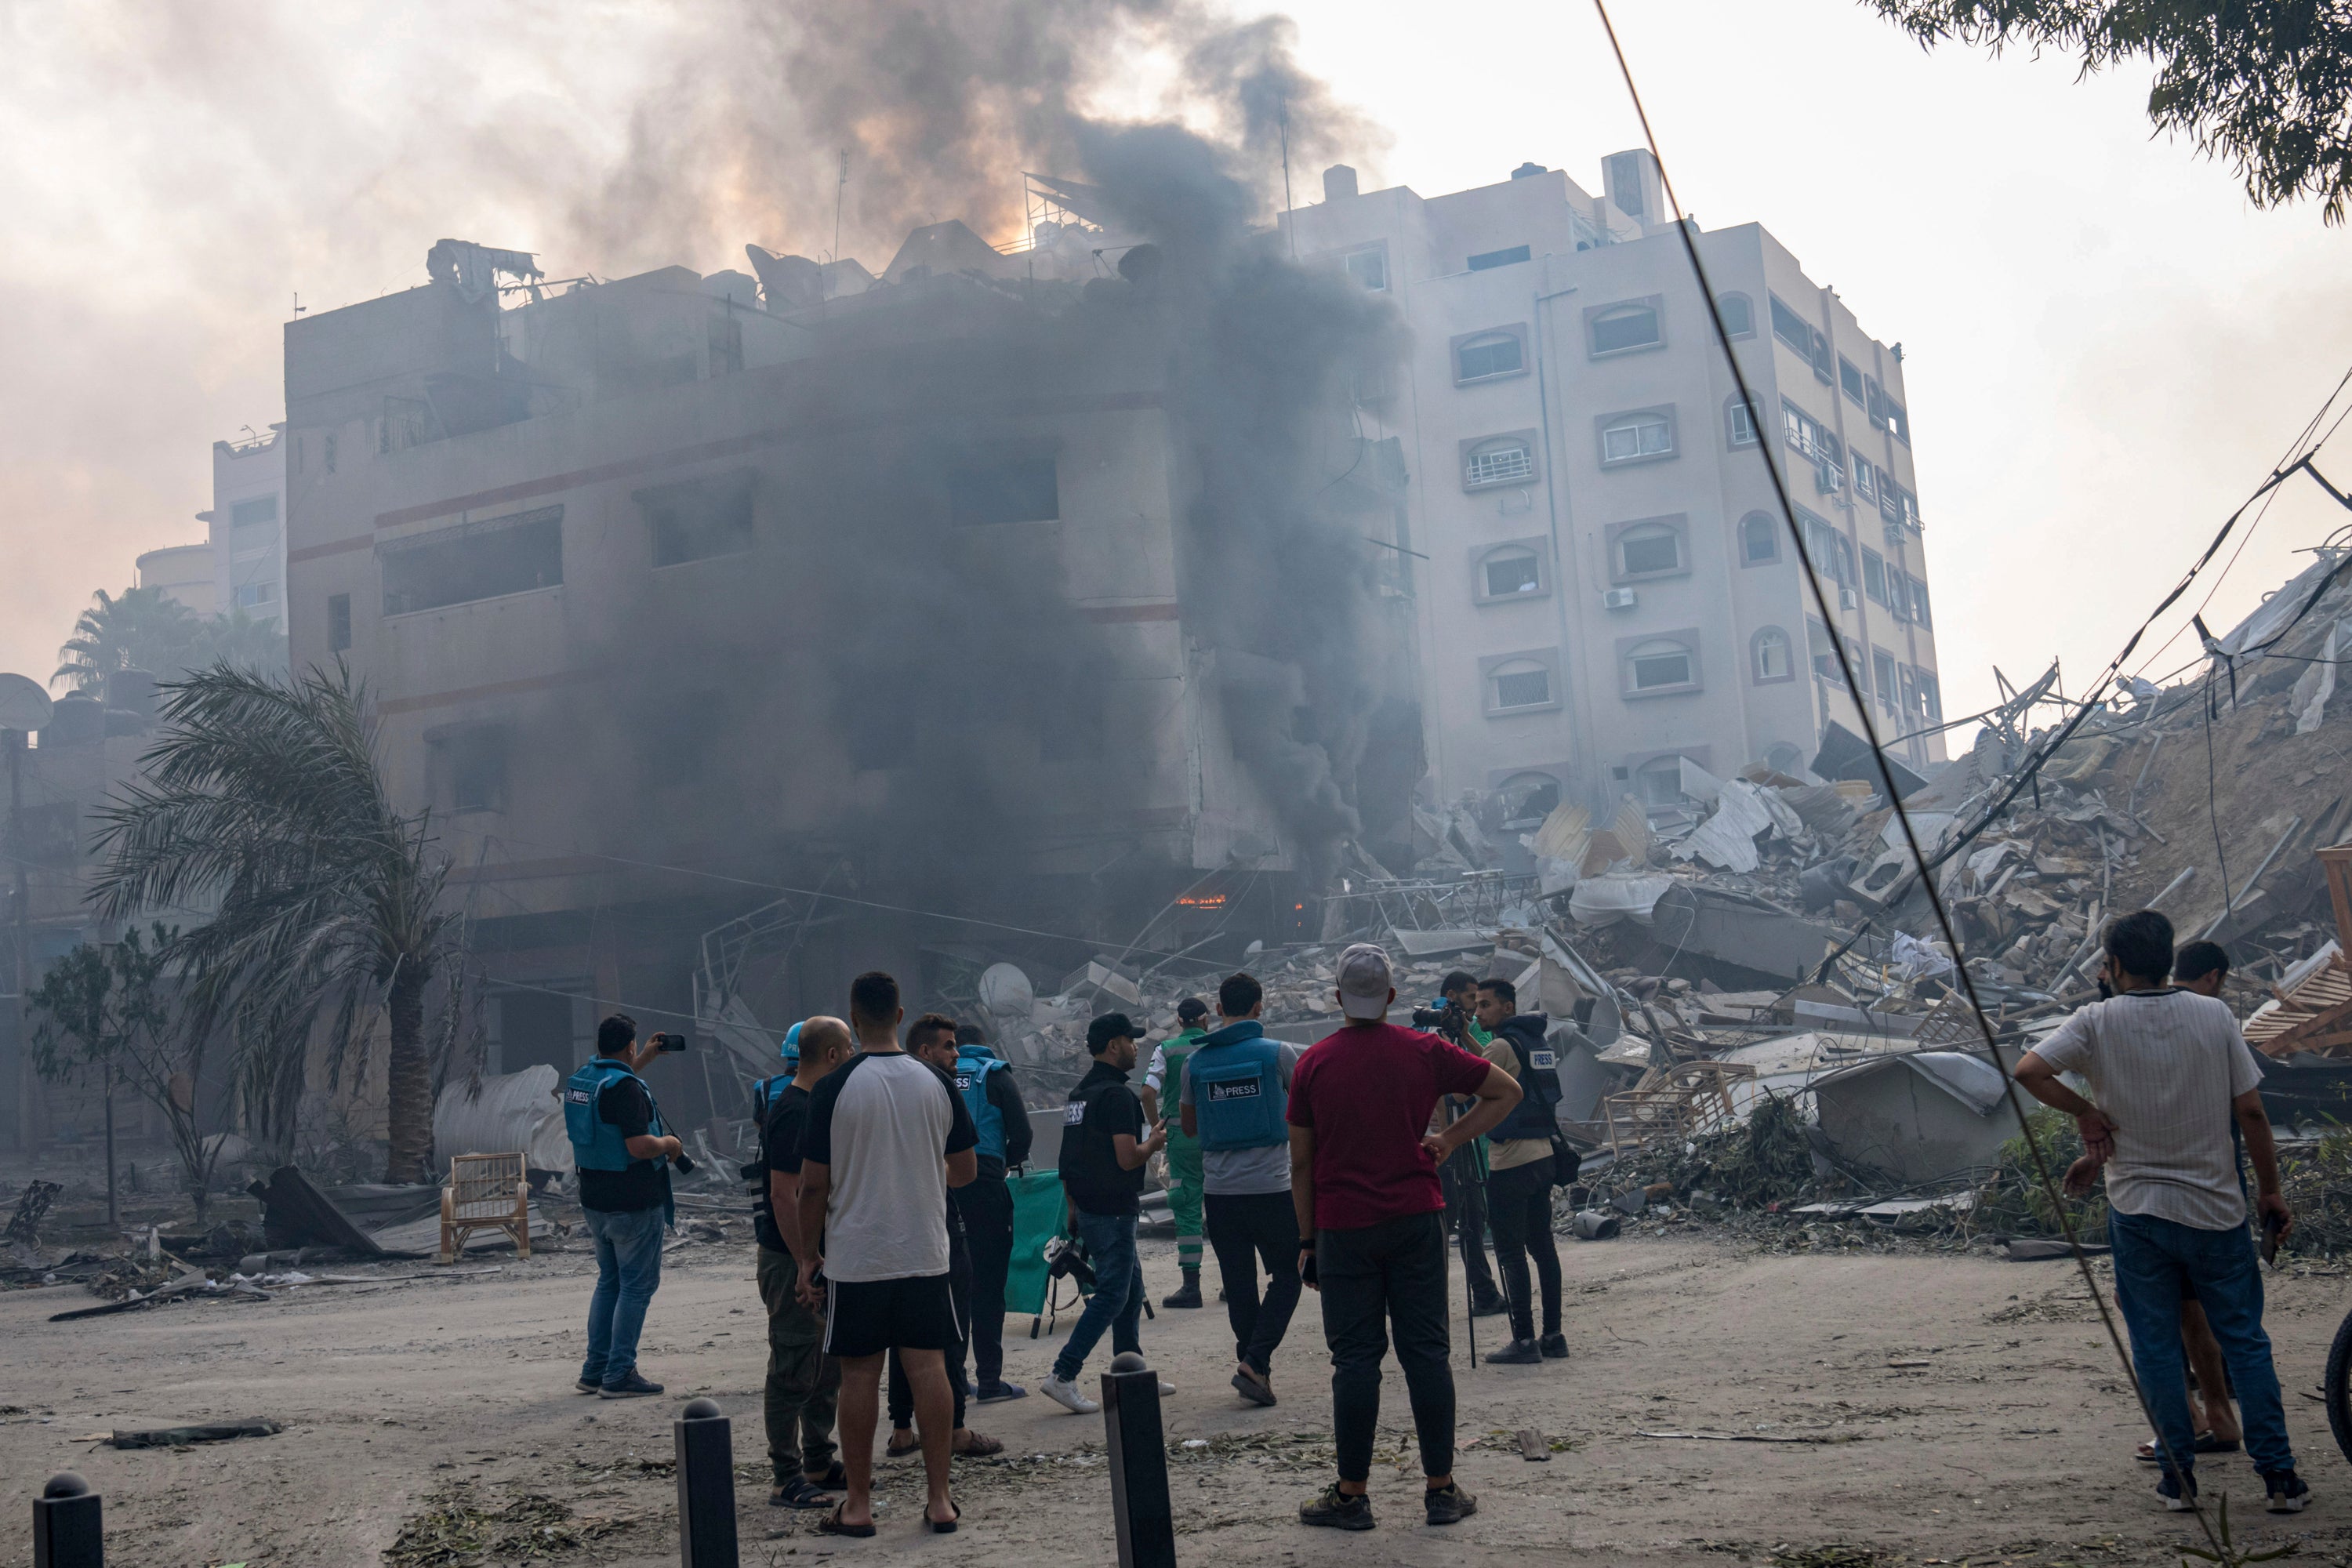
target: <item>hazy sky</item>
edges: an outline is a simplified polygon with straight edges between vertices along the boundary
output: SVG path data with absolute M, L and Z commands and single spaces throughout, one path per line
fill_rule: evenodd
M 444 234 L 539 251 L 551 274 L 618 273 L 662 261 L 740 267 L 743 240 L 814 252 L 830 234 L 783 195 L 824 181 L 832 153 L 776 142 L 701 175 L 722 196 L 646 223 L 614 170 L 693 118 L 698 74 L 731 53 L 722 13 L 692 6 L 0 4 L 0 205 L 12 218 L 0 262 L 0 667 L 44 678 L 91 589 L 126 585 L 139 551 L 201 538 L 212 440 L 281 417 L 280 334 L 294 295 L 320 309 L 422 281 L 424 249 Z M 2071 62 L 1921 50 L 1858 5 L 1834 0 L 1621 0 L 1617 18 L 1683 198 L 1706 227 L 1761 220 L 1882 339 L 1904 342 L 1948 711 L 1963 713 L 1990 697 L 1992 662 L 2018 678 L 2061 656 L 2072 685 L 2100 667 L 2352 364 L 2347 237 L 2308 207 L 2254 213 L 2228 169 L 2147 132 L 2142 72 L 2077 81 Z M 1293 5 L 1301 59 L 1390 136 L 1355 160 L 1369 178 L 1434 194 L 1496 181 L 1529 158 L 1598 187 L 1600 158 L 1639 136 L 1592 14 L 1577 5 L 1305 3 Z M 2247 611 L 2347 515 L 2300 480 L 2273 508 L 2212 602 L 2216 628 Z M 2352 486 L 2352 439 L 2340 439 L 2321 462 Z M 869 234 L 844 245 L 878 268 L 887 247 Z

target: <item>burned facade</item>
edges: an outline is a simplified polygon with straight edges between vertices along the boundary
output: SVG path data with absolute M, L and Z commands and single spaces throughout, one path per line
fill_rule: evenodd
M 598 1006 L 692 1016 L 709 932 L 757 905 L 785 904 L 722 987 L 767 1021 L 835 1005 L 844 966 L 892 965 L 929 994 L 982 937 L 1047 968 L 1130 944 L 1168 910 L 1154 945 L 1285 937 L 1312 924 L 1346 842 L 1401 831 L 1421 771 L 1409 626 L 1387 587 L 1399 508 L 1394 478 L 1347 419 L 1346 383 L 1400 343 L 1381 306 L 1286 264 L 1245 233 L 1157 245 L 1074 224 L 1007 258 L 956 223 L 918 232 L 883 275 L 752 252 L 766 279 L 672 268 L 608 283 L 543 284 L 519 255 L 446 246 L 427 285 L 290 323 L 287 332 L 289 588 L 296 668 L 346 659 L 370 693 L 391 785 L 408 806 L 432 810 L 488 976 L 492 1070 L 575 1060 Z M 731 1089 L 701 1064 L 664 1067 L 732 1111 Z

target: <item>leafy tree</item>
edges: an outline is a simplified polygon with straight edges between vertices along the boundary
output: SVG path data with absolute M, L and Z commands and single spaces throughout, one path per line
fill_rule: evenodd
M 27 998 L 38 1018 L 31 1038 L 35 1065 L 44 1077 L 66 1082 L 99 1082 L 104 1094 L 109 1225 L 120 1224 L 116 1178 L 114 1095 L 125 1087 L 159 1108 L 166 1121 L 184 1182 L 200 1220 L 206 1212 L 212 1171 L 219 1145 L 200 1136 L 194 1088 L 202 1065 L 203 1037 L 176 1031 L 162 992 L 167 959 L 178 932 L 159 923 L 145 941 L 134 925 L 116 944 L 80 944 L 53 966 Z
M 2158 130 L 2189 133 L 2201 152 L 2231 162 L 2255 205 L 2268 208 L 2306 196 L 2320 198 L 2326 223 L 2342 223 L 2352 190 L 2352 12 L 2338 0 L 1866 0 L 1927 46 L 1952 39 L 1998 51 L 2012 43 L 2078 55 L 2085 73 L 2145 57 L 2157 66 L 2147 112 Z
M 379 1001 L 388 1018 L 389 1181 L 425 1181 L 431 1141 L 432 1073 L 424 1037 L 426 987 L 457 956 L 455 916 L 438 910 L 448 862 L 434 853 L 428 815 L 402 816 L 385 792 L 362 696 L 340 660 L 336 669 L 278 679 L 217 666 L 163 686 L 162 735 L 142 760 L 147 773 L 102 813 L 97 845 L 107 858 L 90 898 L 110 918 L 218 897 L 218 914 L 176 939 L 171 953 L 189 965 L 191 1002 L 186 1026 L 199 1037 L 226 1020 L 275 1056 L 244 1064 L 249 1085 L 263 1083 L 280 1106 L 296 1101 L 288 1086 L 316 1021 L 327 1020 L 330 1058 L 338 1071 Z
M 273 620 L 257 620 L 240 609 L 197 622 L 184 668 L 190 669 L 222 664 L 264 675 L 285 675 L 289 666 L 288 637 Z M 176 668 L 158 674 L 178 674 L 182 669 Z
M 132 668 L 161 674 L 177 673 L 186 667 L 201 625 L 184 605 L 164 595 L 160 589 L 132 587 L 115 596 L 101 589 L 95 594 L 92 605 L 79 617 L 73 636 L 59 650 L 63 661 L 50 680 L 70 682 L 74 689 L 102 696 L 107 675 Z

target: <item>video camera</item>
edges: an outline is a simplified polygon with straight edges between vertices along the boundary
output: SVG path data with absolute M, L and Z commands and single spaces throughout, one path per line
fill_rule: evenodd
M 1470 1015 L 1458 1004 L 1447 998 L 1435 1005 L 1416 1008 L 1410 1018 L 1414 1027 L 1441 1034 L 1459 1044 L 1463 1044 L 1466 1037 Z

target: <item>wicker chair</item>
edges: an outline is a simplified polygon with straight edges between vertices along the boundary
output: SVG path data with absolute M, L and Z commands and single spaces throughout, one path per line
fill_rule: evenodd
M 510 1237 L 520 1258 L 530 1257 L 528 1205 L 530 1194 L 522 1152 L 458 1155 L 452 1159 L 448 1181 L 442 1191 L 440 1249 L 436 1262 L 445 1265 L 455 1262 L 473 1231 L 499 1229 Z

